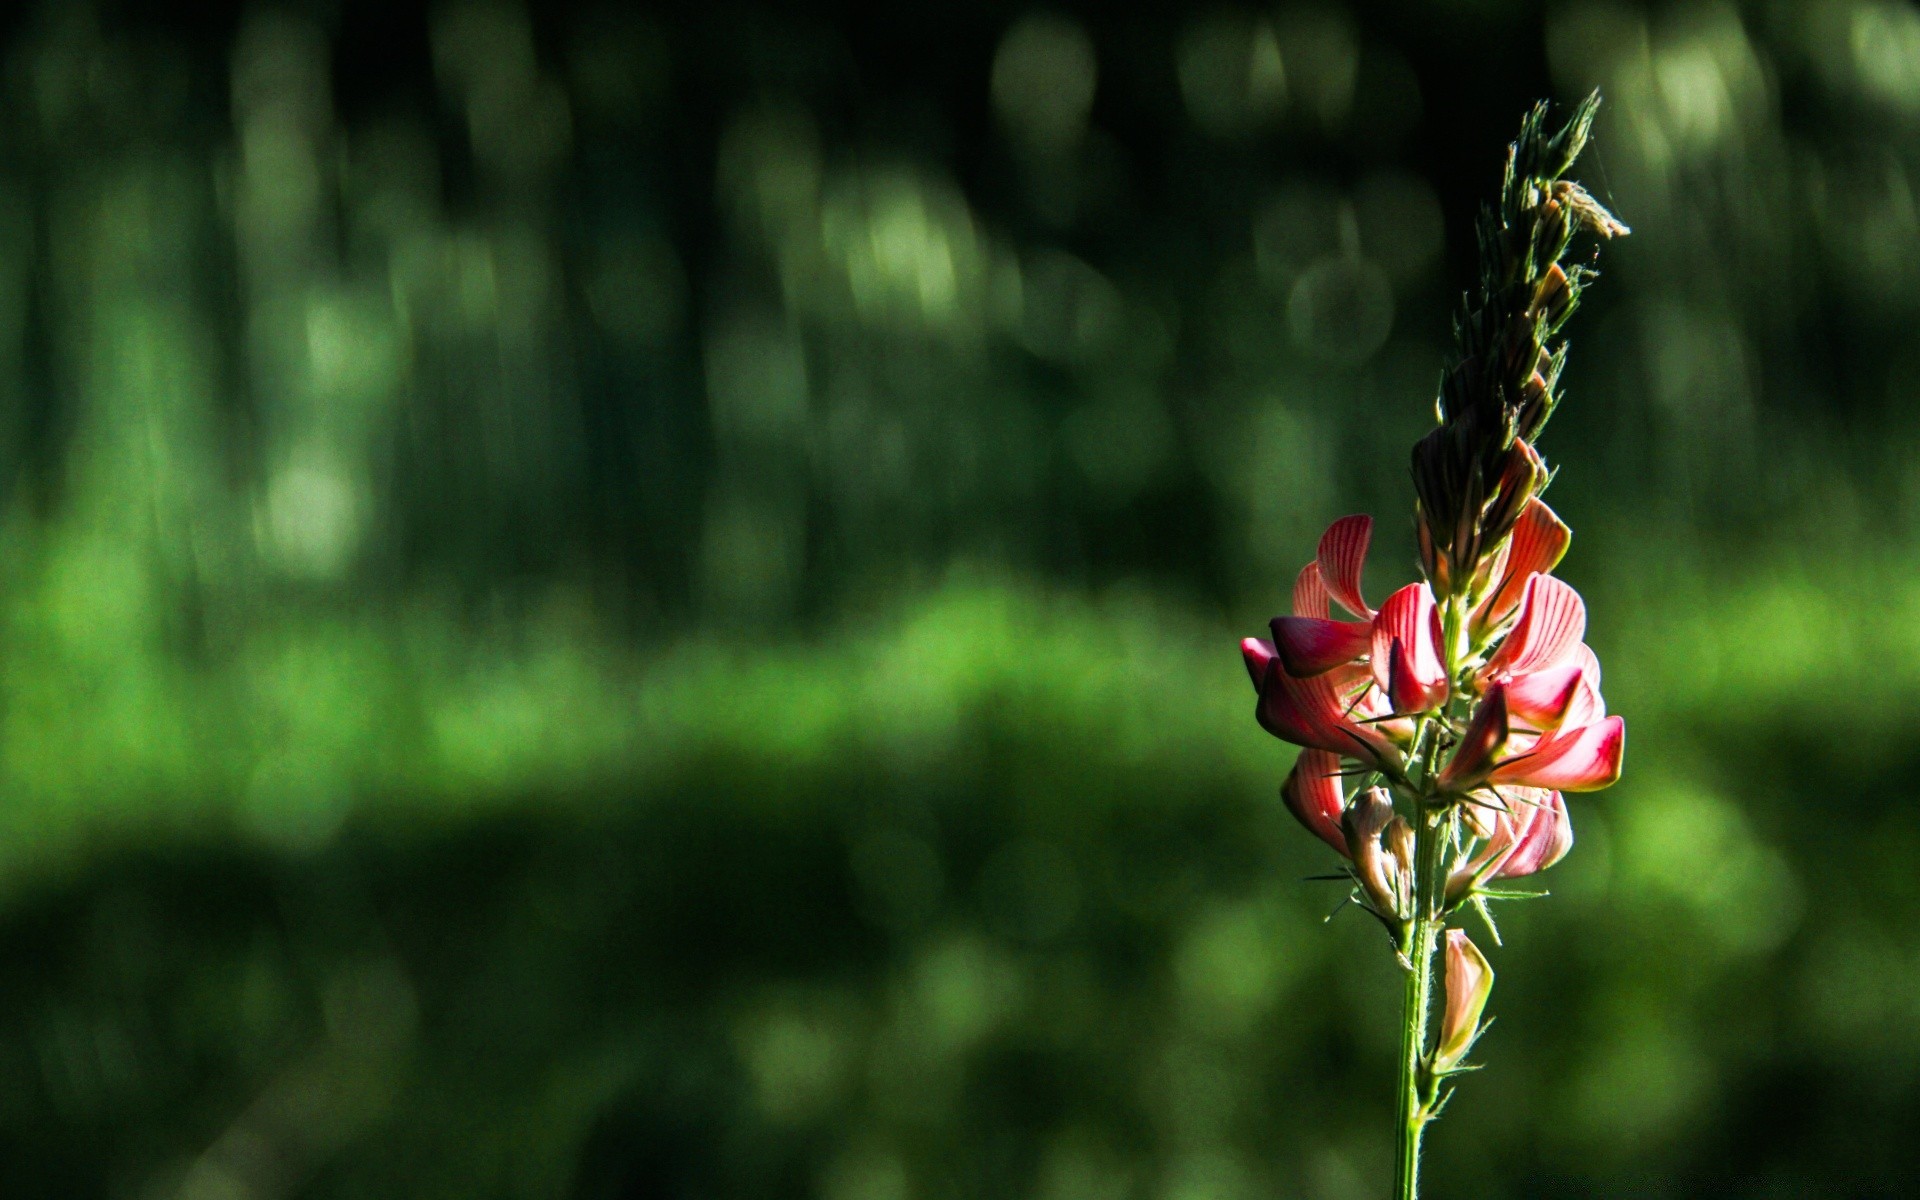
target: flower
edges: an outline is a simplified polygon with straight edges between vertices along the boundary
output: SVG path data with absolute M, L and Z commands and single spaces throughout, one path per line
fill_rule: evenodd
M 1485 845 L 1470 859 L 1456 865 L 1447 881 L 1447 903 L 1457 904 L 1483 883 L 1498 879 L 1520 878 L 1544 870 L 1558 862 L 1573 846 L 1573 833 L 1564 798 L 1560 792 L 1521 787 L 1501 788 L 1493 806 L 1494 819 Z
M 1393 714 L 1404 715 L 1435 709 L 1445 704 L 1449 695 L 1448 673 L 1440 650 L 1442 635 L 1439 613 L 1430 589 L 1423 581 L 1407 585 L 1390 596 L 1375 616 L 1370 630 L 1370 661 L 1375 684 L 1387 697 Z
M 1271 620 L 1271 639 L 1248 638 L 1240 648 L 1260 700 L 1256 711 L 1263 727 L 1284 740 L 1351 759 L 1365 767 L 1395 776 L 1402 770 L 1414 727 L 1406 718 L 1444 706 L 1450 691 L 1438 608 L 1426 583 L 1413 583 L 1397 591 L 1376 611 L 1366 602 L 1361 582 L 1372 529 L 1371 517 L 1356 515 L 1333 521 L 1321 539 L 1316 557 L 1299 572 L 1293 591 L 1293 613 Z M 1334 619 L 1335 605 L 1356 619 Z
M 1481 1018 L 1494 981 L 1494 974 L 1486 958 L 1461 929 L 1448 929 L 1446 936 L 1444 979 L 1445 999 L 1439 1043 L 1434 1052 L 1431 1069 L 1437 1074 L 1449 1073 L 1460 1064 L 1483 1029 Z
M 1523 508 L 1510 535 L 1483 568 L 1489 586 L 1474 609 L 1469 628 L 1476 641 L 1482 643 L 1518 608 L 1523 590 L 1534 575 L 1550 572 L 1564 556 L 1571 539 L 1571 531 L 1544 502 L 1532 496 Z
M 1290 673 L 1303 677 L 1317 674 L 1364 656 L 1370 647 L 1374 610 L 1366 604 L 1360 583 L 1371 536 L 1372 518 L 1359 514 L 1334 521 L 1322 536 L 1315 560 L 1302 568 L 1293 590 L 1293 615 L 1273 618 L 1273 645 Z M 1361 620 L 1343 621 L 1330 618 L 1332 601 Z
M 1599 661 L 1582 641 L 1586 622 L 1584 603 L 1573 588 L 1554 577 L 1536 572 L 1527 579 L 1511 628 L 1475 675 L 1485 689 L 1439 780 L 1442 790 L 1464 796 L 1486 785 L 1506 784 L 1565 791 L 1598 790 L 1618 780 L 1626 737 L 1622 718 L 1607 716 L 1599 688 Z
M 1251 670 L 1256 659 L 1265 655 L 1265 666 L 1257 685 L 1259 696 L 1256 714 L 1261 726 L 1280 739 L 1305 747 L 1324 750 L 1353 759 L 1372 769 L 1398 774 L 1404 762 L 1403 750 L 1390 735 L 1366 721 L 1377 713 L 1378 700 L 1371 695 L 1373 679 L 1365 667 L 1354 665 L 1302 679 L 1287 672 L 1280 661 L 1253 638 L 1242 644 Z

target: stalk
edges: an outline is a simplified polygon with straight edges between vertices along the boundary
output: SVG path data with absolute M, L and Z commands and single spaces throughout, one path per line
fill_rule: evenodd
M 1415 813 L 1415 854 L 1413 923 L 1408 943 L 1408 970 L 1403 1001 L 1397 1132 L 1396 1197 L 1400 1200 L 1417 1200 L 1420 1150 L 1424 1131 L 1432 1116 L 1430 1082 L 1423 1078 L 1432 1005 L 1434 948 L 1444 919 L 1441 911 L 1446 877 L 1444 859 L 1455 815 L 1436 793 L 1435 776 L 1443 748 L 1440 721 L 1424 720 L 1415 740 L 1419 770 L 1413 801 Z M 1465 601 L 1451 596 L 1441 604 L 1441 651 L 1450 679 L 1460 680 L 1466 652 Z
M 1418 1193 L 1418 1175 L 1422 1133 L 1426 1122 L 1419 1103 L 1419 1066 L 1424 1053 L 1427 1020 L 1431 991 L 1431 953 L 1433 937 L 1431 922 L 1418 918 L 1413 936 L 1413 969 L 1408 972 L 1405 991 L 1399 1089 L 1398 1152 L 1395 1195 L 1402 1200 L 1416 1200 Z
M 1422 1074 L 1427 1049 L 1429 1016 L 1432 1005 L 1434 948 L 1442 921 L 1439 914 L 1442 857 L 1447 834 L 1447 816 L 1427 805 L 1425 796 L 1416 830 L 1415 912 L 1403 1008 L 1399 1092 L 1398 1151 L 1395 1194 L 1401 1200 L 1417 1200 L 1421 1139 L 1430 1117 Z

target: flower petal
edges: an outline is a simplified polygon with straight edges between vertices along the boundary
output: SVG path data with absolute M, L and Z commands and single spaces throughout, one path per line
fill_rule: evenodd
M 1483 602 L 1475 615 L 1476 631 L 1494 628 L 1509 615 L 1520 602 L 1522 591 L 1532 574 L 1550 572 L 1564 556 L 1571 539 L 1571 531 L 1543 501 L 1533 496 L 1525 505 L 1502 551 L 1503 559 L 1499 584 Z
M 1542 738 L 1526 752 L 1501 763 L 1488 777 L 1494 784 L 1511 783 L 1568 791 L 1590 791 L 1605 788 L 1619 779 L 1624 748 L 1624 720 L 1617 716 Z
M 1367 653 L 1371 640 L 1371 628 L 1367 622 L 1345 622 L 1309 617 L 1275 617 L 1270 624 L 1275 648 L 1288 673 L 1301 677 L 1316 675 L 1343 664 L 1355 661 Z
M 1288 809 L 1309 830 L 1344 856 L 1351 856 L 1341 824 L 1346 802 L 1341 787 L 1340 756 L 1324 750 L 1305 749 L 1300 754 L 1282 789 L 1282 797 Z
M 1330 615 L 1330 605 L 1329 596 L 1317 562 L 1309 562 L 1297 576 L 1292 593 L 1292 611 L 1295 616 L 1327 619 Z
M 1397 770 L 1403 761 L 1399 750 L 1389 739 L 1370 726 L 1356 724 L 1348 716 L 1349 705 L 1336 685 L 1340 672 L 1328 672 L 1301 679 L 1289 674 L 1277 659 L 1270 663 L 1262 682 L 1256 714 L 1261 726 L 1277 737 L 1304 747 L 1317 748 L 1357 760 L 1366 766 Z
M 1275 660 L 1276 652 L 1272 643 L 1264 639 L 1247 638 L 1242 641 L 1240 646 L 1244 661 L 1255 688 L 1259 690 L 1269 662 Z
M 1495 684 L 1480 701 L 1452 756 L 1441 772 L 1438 781 L 1443 790 L 1451 792 L 1468 792 L 1485 780 L 1494 769 L 1496 756 L 1511 736 L 1505 684 Z
M 1586 622 L 1585 604 L 1571 586 L 1552 576 L 1534 573 L 1527 581 L 1515 624 L 1482 670 L 1482 677 L 1492 679 L 1544 670 L 1570 660 L 1584 635 Z
M 1370 651 L 1372 668 L 1377 685 L 1388 694 L 1395 713 L 1424 712 L 1445 702 L 1448 692 L 1447 671 L 1438 651 L 1442 635 L 1438 610 L 1426 583 L 1413 583 L 1398 590 L 1385 601 L 1372 622 Z
M 1521 726 L 1535 731 L 1547 731 L 1559 728 L 1578 698 L 1588 690 L 1581 666 L 1562 666 L 1515 677 L 1507 682 L 1506 689 L 1510 717 Z
M 1605 702 L 1599 689 L 1600 671 L 1598 662 L 1592 651 L 1583 644 L 1575 660 L 1581 664 L 1581 684 L 1561 721 L 1562 727 L 1573 728 L 1596 723 L 1607 715 Z
M 1324 586 L 1331 597 L 1356 616 L 1370 619 L 1374 612 L 1365 602 L 1361 588 L 1361 578 L 1371 536 L 1372 518 L 1363 514 L 1344 517 L 1332 523 L 1323 535 L 1318 548 L 1317 563 Z
M 1525 807 L 1525 826 L 1512 850 L 1493 874 L 1497 878 L 1520 878 L 1555 865 L 1572 847 L 1573 834 L 1563 794 L 1551 790 Z

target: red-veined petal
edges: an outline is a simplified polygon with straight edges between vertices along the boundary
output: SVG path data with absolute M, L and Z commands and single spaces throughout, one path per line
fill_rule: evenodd
M 1483 678 L 1497 678 L 1541 671 L 1569 660 L 1576 652 L 1586 629 L 1585 605 L 1573 587 L 1550 575 L 1536 574 L 1528 579 L 1514 626 L 1483 669 Z
M 1585 726 L 1567 730 L 1541 739 L 1526 752 L 1500 764 L 1489 777 L 1494 784 L 1511 783 L 1568 791 L 1591 791 L 1607 787 L 1619 778 L 1624 748 L 1624 720 L 1616 716 Z
M 1543 501 L 1534 496 L 1527 501 L 1503 549 L 1498 586 L 1482 603 L 1475 615 L 1475 630 L 1483 631 L 1494 627 L 1507 617 L 1520 602 L 1522 591 L 1532 574 L 1550 572 L 1564 556 L 1571 539 L 1571 531 Z
M 1304 826 L 1344 856 L 1350 856 L 1341 821 L 1345 806 L 1341 783 L 1339 755 L 1324 750 L 1306 748 L 1300 754 L 1282 789 L 1283 799 L 1287 807 Z
M 1361 586 L 1363 568 L 1371 537 L 1372 517 L 1365 515 L 1352 515 L 1333 522 L 1323 535 L 1318 547 L 1317 564 L 1322 581 L 1330 597 L 1358 617 L 1371 618 L 1374 612 L 1365 602 Z
M 1328 593 L 1317 562 L 1309 562 L 1297 576 L 1292 593 L 1292 612 L 1294 616 L 1326 619 L 1330 617 L 1330 602 Z

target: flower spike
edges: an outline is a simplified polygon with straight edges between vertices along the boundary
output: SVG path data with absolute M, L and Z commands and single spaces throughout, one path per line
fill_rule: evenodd
M 1291 613 L 1271 621 L 1271 637 L 1246 639 L 1241 652 L 1258 694 L 1257 718 L 1266 731 L 1301 748 L 1281 791 L 1288 810 L 1342 857 L 1354 904 L 1380 919 L 1409 978 L 1402 1025 L 1398 1197 L 1416 1198 L 1422 1131 L 1442 1112 L 1484 1022 L 1494 972 L 1480 948 L 1447 921 L 1465 906 L 1475 908 L 1492 929 L 1492 902 L 1546 893 L 1496 884 L 1533 875 L 1556 864 L 1574 845 L 1567 793 L 1604 788 L 1620 776 L 1625 722 L 1608 714 L 1581 596 L 1553 574 L 1570 546 L 1571 530 L 1541 497 L 1554 475 L 1539 449 L 1540 434 L 1557 406 L 1566 353 L 1560 334 L 1595 272 L 1571 253 L 1577 235 L 1618 236 L 1628 231 L 1566 174 L 1589 136 L 1598 95 L 1581 102 L 1564 128 L 1549 128 L 1544 103 L 1529 112 L 1509 153 L 1498 199 L 1480 218 L 1480 279 L 1454 324 L 1457 353 L 1441 379 L 1436 424 L 1412 449 L 1414 532 L 1421 575 L 1370 608 L 1361 583 L 1374 524 L 1363 514 L 1334 520 L 1293 584 Z M 1434 1025 L 1436 968 L 1445 976 Z

